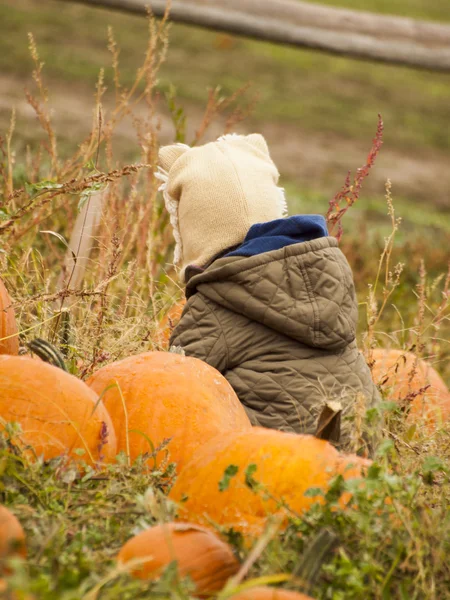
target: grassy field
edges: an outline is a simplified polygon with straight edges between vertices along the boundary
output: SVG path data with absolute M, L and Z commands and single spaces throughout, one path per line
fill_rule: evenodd
M 448 190 L 450 185 L 447 164 L 450 145 L 448 122 L 450 115 L 450 89 L 449 76 L 328 56 L 323 54 L 230 37 L 176 24 L 171 31 L 170 51 L 160 72 L 157 88 L 164 95 L 171 85 L 175 87 L 178 100 L 189 116 L 188 138 L 192 138 L 207 99 L 207 89 L 220 85 L 224 93 L 231 93 L 250 81 L 254 84 L 248 94 L 249 102 L 255 95 L 259 100 L 244 127 L 265 133 L 284 178 L 303 196 L 322 195 L 327 199 L 338 190 L 348 169 L 356 169 L 364 159 L 375 131 L 378 112 L 382 114 L 385 124 L 385 144 L 377 165 L 367 183 L 366 195 L 382 198 L 386 177 L 393 181 L 395 195 L 408 201 L 425 202 L 438 210 L 436 222 L 442 222 L 441 212 L 449 209 Z M 61 125 L 60 144 L 72 145 L 74 136 L 65 134 L 67 122 L 71 131 L 81 131 L 90 126 L 93 89 L 101 67 L 105 67 L 105 85 L 112 87 L 111 59 L 107 49 L 107 26 L 111 25 L 120 50 L 121 73 L 124 86 L 130 84 L 145 50 L 146 24 L 144 18 L 47 0 L 40 2 L 38 11 L 32 0 L 5 0 L 0 7 L 0 19 L 7 34 L 0 39 L 0 67 L 3 77 L 0 87 L 0 127 L 5 128 L 10 117 L 9 108 L 13 102 L 19 102 L 17 132 L 21 141 L 35 141 L 36 129 L 29 126 L 29 113 L 20 110 L 23 84 L 29 84 L 31 65 L 27 44 L 27 32 L 34 33 L 55 100 L 54 117 Z M 363 4 L 365 9 L 450 21 L 449 7 L 441 2 L 369 2 Z M 121 144 L 125 157 L 132 155 L 133 142 L 125 134 Z M 168 114 L 163 97 L 158 107 L 162 114 Z M 172 136 L 169 125 L 162 139 Z M 358 9 L 358 1 L 347 5 Z M 420 219 L 411 221 L 420 226 Z
M 8 34 L 0 36 L 0 126 L 2 130 L 0 169 L 0 273 L 11 294 L 20 333 L 21 352 L 28 353 L 27 343 L 37 336 L 52 341 L 61 349 L 70 372 L 84 380 L 102 365 L 148 350 L 162 350 L 161 319 L 181 293 L 172 265 L 173 239 L 154 173 L 159 144 L 178 139 L 206 141 L 224 130 L 227 119 L 237 119 L 252 98 L 246 93 L 208 123 L 202 117 L 209 87 L 222 84 L 224 94 L 233 92 L 251 78 L 261 101 L 239 127 L 240 131 L 263 130 L 282 171 L 292 211 L 326 212 L 329 199 L 342 185 L 347 168 L 362 166 L 376 128 L 376 114 L 382 111 L 385 122 L 385 144 L 360 198 L 345 216 L 341 247 L 353 266 L 360 308 L 359 343 L 370 363 L 371 347 L 384 346 L 412 350 L 432 362 L 450 386 L 450 355 L 448 173 L 449 76 L 374 65 L 226 37 L 186 27 L 171 27 L 167 57 L 159 71 L 148 50 L 146 20 L 53 1 L 4 0 L 0 7 L 0 22 Z M 383 401 L 379 411 L 369 411 L 354 428 L 359 431 L 376 427 L 382 438 L 364 484 L 335 479 L 323 500 L 302 517 L 289 511 L 287 530 L 275 530 L 270 519 L 261 538 L 244 540 L 236 530 L 216 528 L 246 566 L 246 584 L 265 582 L 308 593 L 316 600 L 450 600 L 450 433 L 447 425 L 434 429 L 421 420 L 413 425 L 407 417 L 414 394 L 394 403 L 382 384 Z M 129 600 L 140 598 L 194 599 L 192 584 L 170 566 L 158 582 L 137 581 L 118 567 L 116 558 L 121 545 L 142 528 L 172 518 L 178 509 L 166 498 L 174 480 L 174 466 L 170 464 L 170 442 L 160 453 L 159 469 L 146 469 L 147 455 L 130 465 L 123 454 L 102 472 L 88 468 L 82 474 L 59 459 L 35 462 L 13 443 L 19 432 L 13 424 L 0 434 L 0 502 L 11 508 L 26 529 L 28 559 L 13 559 L 5 582 L 0 579 L 0 597 L 9 600 Z M 104 194 L 104 213 L 82 281 L 71 286 L 66 246 L 80 207 L 99 189 Z M 364 2 L 364 8 L 450 22 L 450 7 L 437 0 L 382 2 Z M 94 92 L 99 68 L 112 63 L 107 49 L 107 25 L 112 24 L 120 48 L 121 94 L 115 89 L 113 69 L 106 67 L 101 124 Z M 33 82 L 27 31 L 34 31 L 49 96 Z M 154 59 L 165 53 L 165 33 L 157 40 L 153 31 Z M 383 198 L 386 175 L 393 180 L 394 201 Z M 8 133 L 12 104 L 16 104 L 16 129 L 11 137 Z M 343 490 L 354 495 L 347 508 L 336 502 Z M 227 600 L 236 589 L 232 586 L 214 600 Z M 248 484 L 256 495 L 266 492 L 251 479 Z M 28 103 L 23 100 L 24 84 L 33 91 Z

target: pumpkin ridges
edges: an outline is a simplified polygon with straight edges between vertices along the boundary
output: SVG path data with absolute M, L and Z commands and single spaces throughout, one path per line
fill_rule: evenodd
M 119 552 L 118 559 L 119 563 L 124 564 L 134 559 L 149 557 L 142 565 L 132 569 L 132 575 L 144 579 L 154 579 L 160 576 L 165 567 L 175 559 L 178 564 L 178 572 L 181 577 L 190 576 L 196 586 L 197 594 L 211 593 L 220 590 L 229 578 L 239 570 L 239 564 L 230 547 L 209 530 L 189 523 L 165 523 L 148 529 L 128 540 Z
M 12 302 L 7 290 L 3 282 L 0 277 L 0 354 L 17 355 L 19 350 L 18 328 L 16 323 L 14 311 L 11 306 Z
M 127 451 L 127 442 L 124 406 L 117 386 L 104 391 L 115 381 L 119 384 L 126 406 L 129 430 L 142 430 L 156 447 L 165 439 L 172 438 L 168 448 L 171 460 L 175 461 L 179 469 L 189 460 L 192 454 L 201 444 L 222 431 L 251 429 L 250 423 L 244 409 L 230 385 L 220 373 L 202 361 L 193 358 L 165 352 L 148 352 L 113 363 L 98 370 L 86 383 L 97 393 L 101 394 L 104 403 L 115 425 L 119 450 Z M 141 434 L 131 431 L 128 437 L 131 459 L 149 451 L 148 442 Z
M 0 359 L 0 387 L 2 391 L 0 398 L 0 418 L 4 421 L 15 421 L 20 423 L 23 433 L 13 439 L 16 444 L 32 446 L 37 455 L 43 454 L 47 460 L 60 455 L 63 447 L 64 452 L 73 456 L 73 451 L 78 448 L 84 448 L 87 453 L 81 459 L 91 463 L 99 459 L 99 447 L 102 443 L 103 422 L 108 430 L 108 442 L 101 449 L 106 459 L 112 460 L 116 454 L 115 432 L 110 418 L 102 403 L 98 403 L 98 396 L 80 380 L 56 367 L 29 357 L 15 357 L 2 355 Z
M 369 465 L 370 461 L 354 456 L 340 455 L 333 446 L 312 436 L 298 435 L 260 428 L 254 428 L 249 431 L 221 434 L 199 449 L 190 463 L 183 468 L 168 497 L 180 503 L 180 516 L 202 524 L 207 524 L 209 520 L 225 526 L 232 526 L 245 533 L 260 534 L 267 517 L 277 515 L 281 517 L 287 513 L 283 507 L 277 506 L 277 500 L 284 500 L 296 514 L 300 514 L 317 501 L 322 501 L 320 496 L 313 498 L 304 496 L 305 491 L 310 488 L 326 489 L 333 475 L 340 473 L 347 479 L 360 475 L 362 469 Z M 245 483 L 245 471 L 250 464 L 257 464 L 257 469 L 253 476 L 273 498 L 265 498 L 264 491 L 255 494 Z M 223 479 L 225 470 L 229 465 L 236 465 L 239 469 L 237 474 L 229 479 L 227 490 L 220 492 L 218 485 Z M 344 494 L 340 500 L 343 507 L 348 501 L 349 496 Z M 355 465 L 346 472 L 348 464 Z M 186 495 L 188 500 L 181 501 Z

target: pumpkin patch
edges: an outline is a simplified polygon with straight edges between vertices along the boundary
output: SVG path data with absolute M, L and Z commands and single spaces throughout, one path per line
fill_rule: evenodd
M 244 409 L 230 385 L 220 373 L 202 361 L 171 353 L 159 352 L 148 352 L 110 364 L 98 370 L 86 383 L 101 397 L 111 417 L 117 435 L 118 451 L 123 451 L 133 460 L 143 453 L 150 452 L 165 440 L 170 438 L 169 452 L 171 460 L 175 461 L 179 470 L 191 459 L 197 449 L 219 433 L 250 430 L 251 426 Z
M 0 0 L 0 207 L 0 600 L 450 600 L 450 328 L 449 211 L 450 1 L 224 0 Z M 374 350 L 382 344 L 412 350 Z M 229 29 L 218 41 L 214 28 Z M 371 458 L 345 454 L 344 447 Z

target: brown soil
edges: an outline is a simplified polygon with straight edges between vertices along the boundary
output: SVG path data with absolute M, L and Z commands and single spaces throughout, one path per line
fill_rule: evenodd
M 363 165 L 370 146 L 370 139 L 366 146 L 356 141 L 318 133 L 312 134 L 282 123 L 272 122 L 248 122 L 240 126 L 240 132 L 260 131 L 268 141 L 272 156 L 283 175 L 303 188 L 332 195 L 341 187 L 349 169 L 354 173 L 357 168 Z M 441 209 L 450 209 L 450 158 L 444 152 L 434 151 L 421 152 L 415 148 L 408 154 L 391 149 L 384 145 L 365 187 L 365 193 L 383 195 L 385 182 L 388 178 L 392 180 L 394 194 L 419 202 L 431 203 Z M 50 87 L 55 129 L 63 138 L 82 140 L 91 127 L 94 102 L 92 91 L 67 86 L 52 82 Z M 24 87 L 32 83 L 6 75 L 0 75 L 0 128 L 5 131 L 10 118 L 11 107 L 15 105 L 17 120 L 17 138 L 36 139 L 38 127 L 33 109 L 27 103 L 24 94 Z M 131 121 L 124 121 L 117 129 L 118 135 L 130 149 L 137 139 Z M 161 113 L 160 118 L 160 137 L 162 144 L 173 140 L 173 126 L 168 115 Z M 201 119 L 201 112 L 195 105 L 185 109 L 188 116 L 188 140 L 192 138 L 193 134 Z M 206 139 L 212 139 L 223 132 L 223 123 L 220 119 L 211 126 Z M 142 117 L 146 107 L 142 107 Z

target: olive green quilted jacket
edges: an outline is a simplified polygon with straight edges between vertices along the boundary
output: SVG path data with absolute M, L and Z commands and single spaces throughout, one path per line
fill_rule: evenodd
M 349 417 L 355 404 L 365 400 L 367 408 L 379 399 L 365 360 L 356 347 L 357 306 L 351 269 L 333 237 L 323 237 L 312 241 L 299 243 L 251 257 L 232 256 L 217 259 L 207 268 L 191 276 L 188 271 L 186 292 L 187 302 L 180 321 L 171 336 L 171 346 L 181 346 L 187 355 L 199 358 L 216 368 L 225 376 L 236 392 L 253 424 L 285 431 L 312 433 L 316 432 L 317 418 L 327 400 L 339 400 L 344 407 L 341 438 L 342 446 L 348 441 L 351 428 Z

